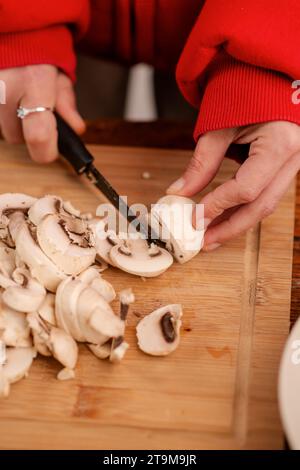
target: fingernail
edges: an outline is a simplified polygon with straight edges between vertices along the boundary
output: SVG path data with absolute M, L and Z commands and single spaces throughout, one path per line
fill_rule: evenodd
M 203 247 L 203 251 L 209 252 L 214 250 L 220 247 L 222 245 L 219 243 L 213 243 L 209 245 Z
M 182 178 L 180 178 L 172 184 L 170 186 L 167 190 L 166 193 L 169 194 L 173 194 L 178 192 L 183 189 L 183 188 L 185 184 L 185 180 Z

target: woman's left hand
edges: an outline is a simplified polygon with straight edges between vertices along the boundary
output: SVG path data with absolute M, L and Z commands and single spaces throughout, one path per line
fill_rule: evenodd
M 199 138 L 194 154 L 184 175 L 166 190 L 168 194 L 175 194 L 185 196 L 192 196 L 205 188 L 215 176 L 231 143 L 242 144 L 250 144 L 249 156 L 239 169 L 233 178 L 222 184 L 202 198 L 199 202 L 204 205 L 204 225 L 208 228 L 205 235 L 204 250 L 210 251 L 249 229 L 273 212 L 300 168 L 300 128 L 297 124 L 286 121 L 276 121 L 242 127 L 207 132 Z

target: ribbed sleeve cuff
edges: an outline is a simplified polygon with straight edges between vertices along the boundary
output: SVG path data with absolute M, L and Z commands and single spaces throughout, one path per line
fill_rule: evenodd
M 75 79 L 75 73 L 76 61 L 73 49 L 73 41 L 71 33 L 67 27 L 63 26 L 52 26 L 45 29 L 12 33 L 0 33 L 0 69 L 24 66 L 38 64 L 47 64 L 54 65 L 62 70 L 74 81 Z
M 277 120 L 284 120 L 294 122 L 300 125 L 300 104 L 294 104 L 291 97 L 295 91 L 292 87 L 292 80 L 285 75 L 241 62 L 227 56 L 215 62 L 211 68 L 208 80 L 200 107 L 198 119 L 196 124 L 194 136 L 196 140 L 205 132 L 218 129 L 235 127 Z

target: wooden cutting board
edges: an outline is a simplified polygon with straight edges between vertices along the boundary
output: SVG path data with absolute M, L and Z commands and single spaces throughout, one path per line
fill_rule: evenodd
M 277 375 L 280 356 L 289 328 L 290 298 L 294 213 L 294 187 L 292 187 L 275 213 L 245 235 L 212 253 L 202 253 L 184 267 L 176 264 L 160 278 L 143 280 L 112 269 L 105 272 L 104 277 L 113 282 L 117 290 L 131 286 L 137 299 L 130 316 L 126 336 L 131 347 L 124 361 L 118 366 L 99 360 L 82 346 L 75 381 L 60 382 L 55 379 L 60 367 L 53 359 L 39 358 L 35 361 L 28 378 L 14 385 L 9 398 L 0 402 L 0 447 L 8 449 L 209 449 L 232 448 L 279 449 L 283 447 L 283 435 L 278 413 L 277 394 Z M 90 149 L 97 158 L 97 165 L 122 195 L 128 195 L 129 201 L 149 204 L 157 200 L 172 181 L 180 175 L 190 156 L 190 152 L 103 147 L 95 146 Z M 0 192 L 25 192 L 38 197 L 48 193 L 61 195 L 85 211 L 95 210 L 100 200 L 87 184 L 83 185 L 67 166 L 60 162 L 47 166 L 39 166 L 30 161 L 23 147 L 10 147 L 2 143 L 0 147 Z M 140 317 L 166 303 L 182 303 L 184 311 L 181 345 L 176 352 L 165 358 L 150 357 L 138 350 L 135 337 L 135 326 Z M 233 174 L 237 164 L 226 160 L 213 185 L 219 184 Z M 151 180 L 141 179 L 143 171 L 151 172 Z

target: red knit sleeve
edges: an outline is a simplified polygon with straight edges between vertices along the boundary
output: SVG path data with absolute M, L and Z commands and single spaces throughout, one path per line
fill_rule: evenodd
M 199 116 L 195 131 L 195 138 L 206 131 L 274 120 L 287 120 L 300 124 L 300 106 L 292 101 L 293 91 L 292 82 L 300 77 L 300 55 L 298 50 L 300 42 L 300 0 L 232 0 L 228 2 L 221 2 L 217 0 L 206 0 L 205 4 L 184 49 L 177 67 L 177 80 L 183 94 L 189 102 L 200 109 Z
M 61 69 L 73 79 L 75 78 L 75 55 L 73 49 L 73 41 L 81 38 L 87 29 L 89 21 L 89 0 L 54 0 L 50 1 L 44 0 L 21 0 L 1 0 L 0 27 L 0 68 L 5 68 L 36 64 L 52 64 Z

